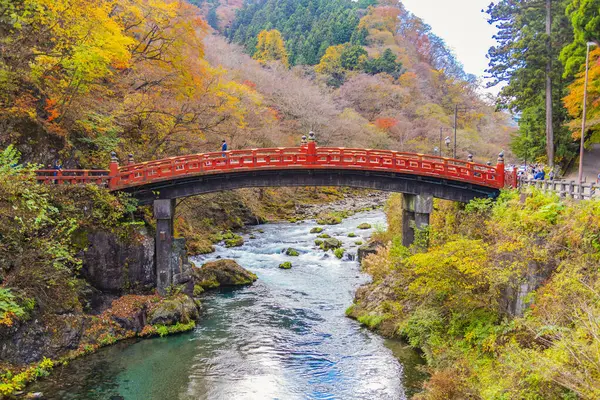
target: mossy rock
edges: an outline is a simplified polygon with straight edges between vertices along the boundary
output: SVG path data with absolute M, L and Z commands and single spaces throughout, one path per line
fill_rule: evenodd
M 363 223 L 357 226 L 359 227 L 356 228 L 363 230 L 371 229 L 373 227 L 369 224 L 367 223 Z
M 190 297 L 186 295 L 178 295 L 174 297 L 161 299 L 160 302 L 153 306 L 149 313 L 148 322 L 151 325 L 161 324 L 162 325 L 174 325 L 178 323 L 189 323 L 190 321 L 199 319 L 199 308 L 195 301 Z
M 323 244 L 323 240 L 319 239 L 318 239 L 314 241 L 315 245 L 317 246 L 321 246 Z
M 317 218 L 317 224 L 324 225 L 334 225 L 341 224 L 342 220 L 342 216 L 336 213 L 328 213 L 322 215 Z
M 255 235 L 251 235 L 250 234 L 249 239 L 256 239 L 256 236 Z
M 363 245 L 364 242 L 360 240 L 356 241 L 354 243 L 359 246 Z
M 287 256 L 291 256 L 296 257 L 300 255 L 299 251 L 293 248 L 288 248 L 285 253 Z
M 336 248 L 338 249 L 334 249 L 333 253 L 338 259 L 342 259 L 345 253 L 345 249 L 343 248 Z
M 357 236 L 354 232 L 352 232 L 348 234 L 348 237 L 353 238 Z
M 292 267 L 292 263 L 287 261 L 282 263 L 279 266 L 280 269 L 291 269 Z
M 331 238 L 331 236 L 327 234 L 321 234 L 317 236 L 318 238 L 323 239 L 327 239 Z
M 325 239 L 321 245 L 321 248 L 326 251 L 332 249 L 336 249 L 341 247 L 342 246 L 342 242 L 336 239 L 332 238 L 327 238 L 329 239 Z
M 266 232 L 262 229 L 258 229 L 257 232 L 262 233 Z
M 319 227 L 315 227 L 311 229 L 310 232 L 312 234 L 318 233 L 322 233 L 324 229 L 325 228 Z
M 238 247 L 243 246 L 244 242 L 244 241 L 243 237 L 239 236 L 236 236 L 233 238 L 225 240 L 225 246 L 228 248 L 234 247 Z
M 243 268 L 233 260 L 223 259 L 204 264 L 201 268 L 194 267 L 192 271 L 195 284 L 200 286 L 204 289 L 211 289 L 223 286 L 241 286 L 251 284 L 257 280 L 257 276 Z

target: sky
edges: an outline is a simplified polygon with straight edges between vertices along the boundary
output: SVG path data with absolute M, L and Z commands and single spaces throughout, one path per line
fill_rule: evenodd
M 486 14 L 480 11 L 486 8 L 493 0 L 401 0 L 407 9 L 431 26 L 433 33 L 444 39 L 446 43 L 454 52 L 458 59 L 464 66 L 465 71 L 476 75 L 480 77 L 484 77 L 488 62 L 486 56 L 488 49 L 496 43 L 492 37 L 496 32 L 495 28 L 487 23 Z M 489 91 L 495 93 L 498 91 L 493 89 Z

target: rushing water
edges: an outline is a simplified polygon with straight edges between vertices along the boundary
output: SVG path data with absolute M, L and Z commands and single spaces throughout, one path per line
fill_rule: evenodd
M 252 286 L 210 294 L 203 298 L 205 313 L 194 332 L 172 337 L 117 344 L 60 369 L 47 380 L 31 388 L 44 392 L 45 398 L 70 399 L 125 399 L 130 400 L 209 399 L 405 399 L 411 392 L 410 387 L 422 377 L 414 367 L 420 363 L 419 357 L 400 343 L 388 341 L 360 327 L 358 323 L 345 317 L 344 311 L 352 302 L 355 290 L 369 279 L 359 271 L 358 263 L 349 257 L 339 260 L 330 252 L 325 253 L 314 246 L 315 234 L 308 234 L 315 222 L 295 224 L 270 224 L 255 228 L 247 236 L 244 247 L 229 249 L 218 246 L 216 253 L 195 259 L 197 264 L 220 257 L 235 259 L 241 265 L 257 274 L 260 279 Z M 362 231 L 355 228 L 362 222 L 384 227 L 383 212 L 373 211 L 348 218 L 340 225 L 328 227 L 324 232 L 342 241 L 349 254 L 356 254 L 356 241 L 368 238 L 373 230 Z M 300 257 L 288 257 L 283 253 L 290 246 L 300 251 Z M 292 261 L 292 270 L 282 270 L 277 266 L 284 261 Z M 357 234 L 357 238 L 348 238 L 350 231 Z

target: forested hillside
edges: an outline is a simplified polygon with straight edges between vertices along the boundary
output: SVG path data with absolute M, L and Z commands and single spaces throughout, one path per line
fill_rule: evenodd
M 493 106 L 479 98 L 476 78 L 468 75 L 445 44 L 423 21 L 406 10 L 401 3 L 390 1 L 371 1 L 353 2 L 341 0 L 330 2 L 308 0 L 297 2 L 263 1 L 249 3 L 239 10 L 237 18 L 228 26 L 220 26 L 231 42 L 242 45 L 242 50 L 271 70 L 269 74 L 295 76 L 321 93 L 322 102 L 330 103 L 330 115 L 323 121 L 331 121 L 327 126 L 311 121 L 295 120 L 302 126 L 319 130 L 319 138 L 328 144 L 334 144 L 333 137 L 339 135 L 336 120 L 341 118 L 345 129 L 352 129 L 349 143 L 365 143 L 365 138 L 372 137 L 370 146 L 433 153 L 435 147 L 440 147 L 440 127 L 444 138 L 452 134 L 455 107 L 459 107 L 457 157 L 466 157 L 467 153 L 474 153 L 479 160 L 493 159 L 498 152 L 507 148 L 512 130 L 509 115 L 494 112 Z M 213 53 L 209 46 L 207 53 L 212 62 L 219 63 L 257 86 L 257 90 L 275 103 L 290 95 L 295 90 L 293 84 L 279 90 L 275 99 L 260 84 L 261 79 L 254 75 L 262 73 L 240 57 L 232 62 L 233 49 L 226 50 L 221 40 L 213 38 L 220 50 Z M 259 42 L 259 37 L 268 32 L 272 43 Z M 453 155 L 453 142 L 449 148 L 442 144 L 444 155 Z M 290 72 L 277 66 L 277 62 L 292 65 Z M 282 123 L 290 123 L 289 116 L 284 113 Z M 326 113 L 315 113 L 314 118 L 318 121 Z M 282 104 L 272 104 L 277 109 Z M 281 33 L 274 37 L 271 32 Z

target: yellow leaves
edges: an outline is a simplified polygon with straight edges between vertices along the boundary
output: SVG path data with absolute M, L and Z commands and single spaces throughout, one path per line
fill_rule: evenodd
M 323 74 L 332 74 L 338 72 L 342 69 L 341 58 L 342 53 L 346 45 L 338 45 L 336 46 L 331 46 L 327 49 L 325 53 L 321 59 L 319 64 L 315 68 L 315 72 Z
M 65 70 L 64 78 L 60 79 L 63 87 L 75 87 L 79 90 L 84 90 L 86 84 L 92 81 L 110 75 L 110 66 L 117 65 L 122 68 L 128 65 L 130 58 L 129 47 L 134 43 L 134 39 L 124 35 L 122 27 L 111 17 L 112 5 L 110 1 L 91 2 L 84 0 L 26 0 L 27 5 L 38 9 L 39 13 L 32 16 L 30 22 L 34 28 L 51 36 L 52 47 L 48 49 L 38 49 L 36 58 L 32 66 L 38 79 L 45 79 L 47 74 L 56 75 L 56 67 L 60 67 Z
M 264 30 L 258 34 L 258 41 L 254 58 L 263 64 L 272 61 L 280 61 L 287 67 L 289 67 L 289 63 L 287 51 L 286 52 L 284 41 L 281 34 L 278 30 L 272 30 L 268 31 Z
M 590 62 L 588 88 L 588 93 L 587 128 L 596 131 L 600 130 L 600 49 L 595 49 L 590 54 Z M 576 119 L 568 125 L 571 128 L 574 140 L 581 138 L 581 121 L 583 106 L 584 88 L 585 72 L 581 72 L 573 83 L 569 87 L 569 93 L 564 99 L 564 103 L 570 115 Z

